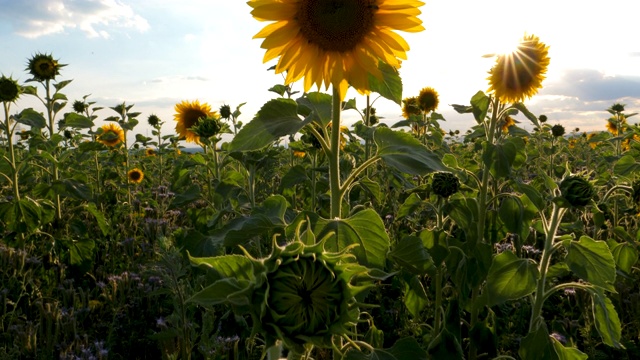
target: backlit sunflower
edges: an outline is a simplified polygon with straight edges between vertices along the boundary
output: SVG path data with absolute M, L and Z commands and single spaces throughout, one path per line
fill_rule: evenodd
M 58 60 L 53 59 L 52 55 L 38 53 L 28 60 L 28 67 L 24 70 L 26 70 L 32 75 L 34 80 L 38 81 L 55 80 L 55 78 L 59 73 L 59 69 L 67 65 L 65 64 L 59 64 Z
M 418 97 L 410 97 L 402 100 L 403 105 L 402 110 L 402 114 L 405 119 L 409 119 L 411 115 L 421 115 L 421 112 L 418 100 Z
M 343 100 L 348 86 L 352 86 L 361 93 L 369 93 L 370 89 L 369 75 L 383 78 L 378 66 L 380 60 L 396 69 L 400 67 L 401 59 L 405 59 L 409 46 L 403 38 L 393 31 L 418 32 L 424 30 L 421 20 L 417 16 L 422 12 L 417 8 L 425 4 L 420 0 L 354 0 L 346 1 L 324 0 L 251 0 L 247 2 L 253 9 L 252 16 L 260 21 L 271 21 L 253 38 L 265 38 L 260 47 L 266 49 L 264 63 L 279 57 L 275 70 L 278 74 L 286 71 L 286 85 L 304 77 L 304 92 L 308 91 L 314 83 L 319 87 L 323 84 L 328 88 L 330 84 L 339 90 L 340 96 Z
M 608 119 L 606 124 L 606 128 L 609 132 L 615 136 L 619 135 L 620 132 L 624 132 L 625 131 L 627 126 L 626 119 L 625 117 L 621 115 L 619 122 L 616 118 L 617 117 L 612 117 Z
M 595 133 L 588 133 L 586 137 L 589 145 L 592 149 L 595 149 L 599 143 L 600 142 L 593 142 L 589 141 L 597 134 Z
M 185 138 L 187 142 L 199 143 L 199 136 L 189 129 L 195 125 L 197 125 L 200 118 L 213 117 L 217 117 L 217 112 L 211 110 L 211 106 L 206 103 L 202 104 L 197 100 L 191 102 L 187 101 L 183 101 L 180 103 L 175 105 L 176 114 L 174 115 L 174 119 L 177 123 L 175 128 L 181 140 Z
M 549 47 L 545 44 L 540 42 L 539 38 L 533 35 L 525 35 L 515 51 L 511 53 L 498 55 L 495 65 L 489 72 L 490 76 L 488 78 L 490 86 L 488 92 L 494 92 L 495 96 L 503 103 L 513 103 L 522 101 L 536 94 L 541 87 L 550 61 L 548 54 Z
M 101 127 L 103 133 L 98 136 L 97 141 L 98 141 L 107 146 L 112 147 L 124 142 L 125 136 L 124 131 L 119 125 L 114 122 L 110 122 L 105 124 Z
M 141 183 L 144 178 L 144 174 L 140 169 L 136 168 L 135 168 L 128 171 L 127 176 L 129 182 L 137 184 Z
M 420 92 L 418 96 L 418 105 L 421 110 L 426 113 L 433 111 L 438 107 L 439 101 L 439 96 L 436 90 L 430 87 L 424 87 Z
M 154 156 L 156 156 L 156 150 L 152 148 L 146 148 L 145 153 L 145 155 L 149 157 Z

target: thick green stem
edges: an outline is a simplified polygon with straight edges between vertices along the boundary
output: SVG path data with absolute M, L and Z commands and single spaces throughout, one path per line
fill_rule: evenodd
M 341 217 L 341 207 L 342 197 L 340 181 L 339 161 L 340 157 L 340 128 L 341 106 L 341 95 L 339 89 L 334 86 L 333 91 L 332 121 L 331 124 L 330 153 L 327 154 L 329 159 L 330 200 L 330 217 L 333 219 Z
M 5 126 L 7 137 L 7 142 L 9 149 L 9 154 L 10 166 L 12 169 L 12 186 L 15 200 L 20 202 L 19 183 L 19 179 L 18 170 L 16 165 L 16 161 L 15 152 L 13 141 L 13 132 L 10 126 L 9 119 L 9 103 L 3 101 L 4 108 L 5 122 Z
M 548 229 L 546 229 L 545 243 L 539 267 L 539 273 L 540 275 L 537 284 L 536 292 L 534 296 L 534 300 L 530 322 L 529 332 L 533 331 L 538 320 L 541 316 L 542 308 L 545 298 L 545 293 L 546 277 L 552 255 L 554 251 L 554 246 L 553 242 L 557 231 L 560 225 L 562 217 L 566 209 L 558 207 L 554 202 Z

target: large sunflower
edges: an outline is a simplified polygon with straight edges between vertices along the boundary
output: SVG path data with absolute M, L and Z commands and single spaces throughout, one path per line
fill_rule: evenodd
M 141 169 L 135 168 L 128 171 L 127 176 L 130 183 L 134 183 L 138 184 L 141 183 L 144 178 L 144 174 Z
M 541 87 L 550 61 L 548 54 L 549 47 L 545 44 L 540 42 L 539 38 L 533 35 L 525 35 L 515 51 L 511 53 L 498 55 L 495 66 L 489 72 L 490 75 L 488 79 L 490 85 L 489 92 L 493 91 L 498 99 L 504 103 L 513 103 L 522 101 L 536 94 Z
M 417 8 L 425 4 L 421 1 L 412 0 L 251 0 L 247 3 L 253 8 L 252 15 L 259 21 L 274 21 L 262 29 L 254 38 L 264 38 L 261 47 L 267 50 L 264 57 L 264 62 L 280 57 L 275 69 L 276 73 L 286 72 L 285 84 L 294 82 L 304 77 L 304 92 L 308 91 L 313 84 L 326 87 L 330 84 L 339 89 L 340 97 L 344 98 L 349 84 L 361 93 L 370 93 L 369 75 L 382 78 L 378 65 L 380 60 L 395 68 L 400 68 L 401 59 L 405 59 L 409 46 L 403 38 L 393 31 L 418 32 L 424 30 L 421 20 L 417 16 L 422 12 Z
M 428 113 L 435 110 L 439 104 L 439 96 L 438 92 L 434 89 L 430 87 L 424 87 L 420 92 L 418 96 L 418 101 L 419 107 L 424 113 Z
M 99 135 L 97 139 L 98 141 L 107 146 L 112 147 L 124 142 L 125 138 L 124 130 L 117 124 L 113 122 L 105 124 L 101 127 L 103 133 Z
M 181 139 L 186 139 L 187 142 L 199 143 L 199 136 L 191 130 L 191 127 L 198 124 L 199 118 L 213 117 L 217 117 L 217 112 L 211 110 L 211 106 L 209 104 L 205 103 L 200 104 L 199 100 L 192 101 L 194 102 L 184 101 L 175 105 L 176 114 L 174 116 L 174 120 L 177 121 L 176 127 L 176 131 Z
M 627 126 L 626 117 L 622 116 L 621 116 L 619 121 L 615 116 L 608 119 L 607 118 L 606 128 L 609 132 L 615 136 L 619 135 L 620 133 L 625 131 Z

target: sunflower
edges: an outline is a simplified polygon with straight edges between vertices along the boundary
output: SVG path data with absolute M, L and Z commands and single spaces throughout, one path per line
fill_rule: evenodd
M 620 132 L 624 132 L 625 131 L 627 126 L 626 119 L 627 118 L 622 115 L 621 114 L 619 122 L 614 116 L 608 119 L 607 118 L 606 129 L 615 136 L 619 135 Z
M 0 101 L 8 103 L 16 101 L 19 97 L 22 90 L 19 84 L 15 80 L 10 77 L 7 77 L 3 75 L 0 78 Z
M 198 124 L 198 120 L 201 118 L 212 117 L 217 117 L 217 112 L 211 110 L 211 106 L 206 103 L 201 104 L 198 100 L 192 101 L 194 102 L 184 101 L 175 105 L 176 114 L 174 115 L 174 119 L 177 123 L 175 128 L 181 140 L 185 138 L 187 142 L 199 143 L 199 136 L 191 130 L 191 127 Z
M 322 0 L 250 0 L 247 4 L 254 9 L 251 13 L 256 20 L 273 22 L 262 29 L 254 38 L 264 38 L 261 47 L 267 50 L 262 61 L 266 62 L 279 57 L 275 70 L 278 74 L 286 71 L 285 83 L 289 84 L 304 77 L 304 91 L 307 92 L 313 84 L 320 87 L 323 83 L 327 89 L 330 84 L 339 91 L 340 96 L 343 100 L 348 86 L 353 86 L 359 93 L 368 94 L 371 88 L 369 74 L 380 79 L 382 74 L 378 67 L 380 60 L 396 69 L 400 67 L 401 59 L 405 59 L 409 46 L 403 38 L 393 31 L 419 32 L 425 29 L 417 16 L 422 12 L 417 8 L 425 4 L 420 0 L 354 0 L 348 1 Z
M 299 151 L 295 150 L 293 152 L 293 156 L 299 158 L 304 158 L 306 155 L 307 154 L 303 151 Z
M 519 102 L 536 94 L 541 87 L 550 61 L 548 54 L 549 47 L 540 41 L 539 38 L 533 35 L 525 35 L 515 51 L 511 53 L 499 55 L 494 66 L 489 72 L 490 76 L 488 78 L 490 86 L 489 92 L 493 91 L 498 99 L 504 103 L 512 103 Z
M 633 135 L 633 136 L 624 140 L 621 144 L 621 148 L 623 151 L 627 151 L 630 150 L 632 141 L 639 142 L 640 142 L 640 136 L 636 134 Z
M 117 124 L 113 122 L 105 124 L 101 127 L 103 133 L 99 135 L 97 139 L 98 141 L 107 146 L 112 147 L 124 142 L 125 138 L 124 130 Z
M 588 133 L 586 137 L 589 145 L 592 149 L 595 149 L 597 147 L 598 143 L 599 142 L 593 142 L 589 141 L 597 134 L 595 133 Z
M 53 59 L 52 55 L 38 53 L 28 60 L 28 66 L 25 70 L 29 71 L 29 73 L 33 76 L 34 80 L 38 81 L 55 80 L 55 76 L 59 75 L 59 69 L 67 65 L 59 64 L 58 60 Z
M 508 116 L 505 116 L 499 126 L 504 133 L 508 133 L 511 126 L 515 126 L 516 124 L 515 120 L 511 117 L 507 115 Z
M 146 148 L 145 153 L 145 155 L 149 157 L 154 156 L 156 156 L 156 150 L 152 148 Z
M 436 90 L 430 87 L 424 87 L 420 92 L 417 99 L 418 105 L 423 112 L 428 113 L 434 110 L 438 107 L 439 101 L 439 96 Z
M 134 183 L 138 184 L 141 183 L 144 178 L 144 174 L 140 169 L 136 168 L 129 170 L 127 174 L 127 177 L 130 183 Z
M 412 115 L 421 115 L 421 112 L 418 100 L 418 97 L 410 97 L 402 100 L 403 105 L 402 110 L 402 114 L 405 119 L 409 119 Z

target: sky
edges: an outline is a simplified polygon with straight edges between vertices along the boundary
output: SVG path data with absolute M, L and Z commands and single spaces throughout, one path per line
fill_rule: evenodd
M 249 122 L 264 103 L 278 95 L 267 90 L 274 85 L 283 83 L 283 76 L 267 69 L 276 62 L 263 63 L 264 50 L 260 48 L 261 40 L 251 38 L 268 23 L 255 20 L 250 14 L 251 8 L 242 0 L 0 0 L 0 73 L 24 83 L 30 77 L 25 69 L 28 59 L 36 53 L 51 54 L 65 66 L 56 80 L 74 80 L 63 90 L 70 102 L 63 112 L 72 111 L 71 104 L 84 96 L 105 109 L 97 112 L 97 125 L 116 113 L 107 108 L 123 103 L 134 105 L 131 111 L 141 112 L 140 123 L 132 132 L 151 136 L 146 119 L 152 113 L 164 120 L 163 135 L 175 132 L 174 105 L 184 100 L 206 102 L 215 110 L 225 103 L 233 109 L 243 102 L 239 121 Z M 640 4 L 637 0 L 611 0 L 603 2 L 576 0 L 425 0 L 421 16 L 425 31 L 413 34 L 399 32 L 412 47 L 399 70 L 403 81 L 403 97 L 416 96 L 423 87 L 433 87 L 440 95 L 439 113 L 444 115 L 443 129 L 465 131 L 475 124 L 471 114 L 455 114 L 450 104 L 466 104 L 477 91 L 487 91 L 487 75 L 495 60 L 482 55 L 513 50 L 524 33 L 534 34 L 550 47 L 551 61 L 542 90 L 525 104 L 535 115 L 546 114 L 550 124 L 561 124 L 569 131 L 577 127 L 582 131 L 603 130 L 608 114 L 605 110 L 616 102 L 626 104 L 626 113 L 640 112 L 640 28 L 637 22 Z M 402 119 L 400 105 L 374 95 L 374 107 L 386 123 L 392 124 Z M 44 112 L 43 106 L 32 97 L 24 96 L 12 107 L 12 113 L 28 107 Z M 355 98 L 359 110 L 365 107 L 365 98 L 351 89 L 346 98 Z M 343 114 L 347 126 L 360 118 L 352 109 Z M 522 115 L 516 117 L 522 127 L 531 131 L 532 127 Z M 293 84 L 294 90 L 302 90 L 301 81 Z M 640 115 L 628 121 L 640 124 Z

